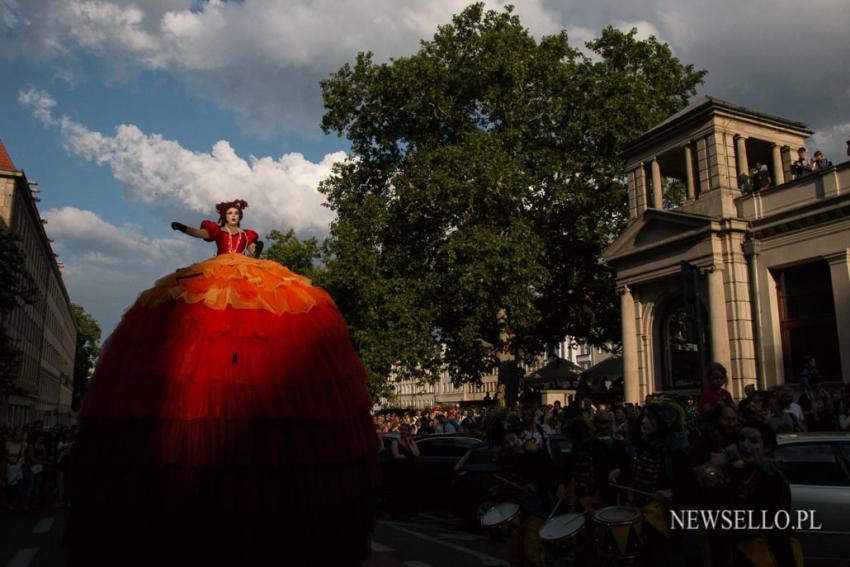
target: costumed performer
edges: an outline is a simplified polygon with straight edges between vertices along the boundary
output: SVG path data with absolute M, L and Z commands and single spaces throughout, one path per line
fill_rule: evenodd
M 275 262 L 245 256 L 246 249 L 257 257 L 262 247 L 255 232 L 240 228 L 247 202 L 238 200 L 218 204 L 219 222 L 204 221 L 197 230 L 175 222 L 172 228 L 217 244 L 217 256 L 167 275 L 139 297 L 106 342 L 81 409 L 79 436 L 72 455 L 71 514 L 67 536 L 71 565 L 182 563 L 192 565 L 282 564 L 358 565 L 368 556 L 375 490 L 378 484 L 377 440 L 372 422 L 364 368 L 351 345 L 345 322 L 328 293 Z

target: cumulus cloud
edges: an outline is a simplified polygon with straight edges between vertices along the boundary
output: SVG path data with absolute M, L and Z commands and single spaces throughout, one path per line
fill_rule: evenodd
M 373 51 L 379 60 L 415 52 L 420 39 L 431 37 L 438 27 L 469 4 L 469 0 L 263 0 L 236 1 L 150 0 L 143 3 L 132 0 L 0 0 L 0 54 L 32 56 L 52 63 L 58 76 L 70 82 L 78 81 L 80 57 L 93 56 L 117 75 L 138 69 L 168 72 L 202 96 L 233 110 L 243 125 L 260 132 L 287 129 L 316 133 L 322 110 L 318 82 L 362 51 Z M 538 36 L 566 29 L 578 48 L 610 23 L 621 29 L 637 28 L 641 39 L 653 35 L 669 43 L 681 60 L 709 70 L 705 93 L 773 113 L 801 120 L 818 130 L 846 122 L 850 84 L 850 36 L 846 33 L 850 4 L 844 0 L 818 0 L 812 9 L 802 10 L 794 0 L 719 0 L 712 2 L 665 0 L 579 2 L 575 0 L 530 0 L 517 3 L 516 11 L 526 26 Z M 487 7 L 501 9 L 510 0 L 487 0 Z
M 115 178 L 121 182 L 129 199 L 146 204 L 166 218 L 173 220 L 176 214 L 212 215 L 214 203 L 237 198 L 248 200 L 250 225 L 262 233 L 275 229 L 292 228 L 301 233 L 325 234 L 334 215 L 324 204 L 324 197 L 318 191 L 319 182 L 329 176 L 334 163 L 346 158 L 345 152 L 328 153 L 319 163 L 310 162 L 300 153 L 286 154 L 277 159 L 270 157 L 241 158 L 226 140 L 218 141 L 209 152 L 196 152 L 184 148 L 176 141 L 166 139 L 157 134 L 147 134 L 134 125 L 119 125 L 112 136 L 92 130 L 66 116 L 56 117 L 52 112 L 57 103 L 46 91 L 30 88 L 19 93 L 19 102 L 46 126 L 58 128 L 65 149 L 79 158 L 110 167 Z
M 164 239 L 152 237 L 139 227 L 131 224 L 116 226 L 106 221 L 93 212 L 72 207 L 45 210 L 42 215 L 48 222 L 46 229 L 49 236 L 55 241 L 54 247 L 64 264 L 63 279 L 74 302 L 83 305 L 99 322 L 105 337 L 112 332 L 124 310 L 131 305 L 142 289 L 152 286 L 155 280 L 169 272 L 188 265 L 210 255 L 209 246 L 198 240 L 183 237 Z
M 322 108 L 319 81 L 354 57 L 358 51 L 373 51 L 380 60 L 415 52 L 420 39 L 431 37 L 438 27 L 468 4 L 467 0 L 408 0 L 402 3 L 392 0 L 253 0 L 244 2 L 167 0 L 140 3 L 127 0 L 0 0 L 0 30 L 0 51 L 10 56 L 27 55 L 52 63 L 58 76 L 73 84 L 80 79 L 82 56 L 93 56 L 120 77 L 131 68 L 165 71 L 187 83 L 198 96 L 206 97 L 234 110 L 244 126 L 266 133 L 277 128 L 317 133 Z M 555 33 L 561 27 L 541 0 L 527 0 L 516 8 L 526 25 L 541 33 Z M 501 8 L 508 0 L 488 0 L 489 7 Z

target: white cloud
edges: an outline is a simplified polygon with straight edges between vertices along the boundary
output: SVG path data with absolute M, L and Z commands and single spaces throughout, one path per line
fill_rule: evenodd
M 36 57 L 53 63 L 58 77 L 73 85 L 80 80 L 81 56 L 94 56 L 120 78 L 130 69 L 163 70 L 191 86 L 198 96 L 212 99 L 235 111 L 242 124 L 261 132 L 286 129 L 317 133 L 321 109 L 319 81 L 354 57 L 358 51 L 373 51 L 379 60 L 415 52 L 420 39 L 431 37 L 439 26 L 470 3 L 466 0 L 319 0 L 254 0 L 242 2 L 211 0 L 192 10 L 197 2 L 162 0 L 142 3 L 125 0 L 0 0 L 9 17 L 4 16 L 0 28 L 0 52 Z M 516 10 L 525 24 L 539 33 L 556 33 L 561 26 L 540 0 L 520 2 Z M 488 6 L 500 9 L 508 0 L 489 0 Z
M 32 111 L 36 118 L 46 125 L 58 128 L 65 148 L 79 158 L 110 167 L 115 178 L 123 184 L 127 198 L 149 205 L 166 219 L 175 220 L 174 215 L 190 213 L 211 216 L 216 202 L 242 198 L 250 203 L 246 223 L 262 234 L 272 229 L 292 228 L 300 232 L 321 234 L 326 232 L 334 215 L 324 204 L 324 196 L 318 192 L 318 183 L 330 175 L 333 164 L 346 158 L 343 152 L 329 153 L 318 163 L 308 161 L 301 153 L 290 153 L 277 158 L 268 157 L 243 159 L 226 140 L 218 141 L 209 152 L 196 152 L 184 148 L 176 141 L 168 140 L 157 134 L 147 134 L 134 125 L 119 125 L 112 136 L 93 131 L 65 116 L 57 118 L 51 113 L 56 103 L 47 92 L 32 88 L 18 94 L 20 103 Z M 188 225 L 194 221 L 183 219 Z
M 829 160 L 836 164 L 844 161 L 848 159 L 848 147 L 847 142 L 850 141 L 850 121 L 842 124 L 838 124 L 818 132 L 812 136 L 809 146 L 811 156 L 816 150 L 821 150 Z
M 140 227 L 129 224 L 117 226 L 105 221 L 93 212 L 70 207 L 43 211 L 42 215 L 48 222 L 45 229 L 55 242 L 54 247 L 64 265 L 63 279 L 74 302 L 80 304 L 98 320 L 105 336 L 112 332 L 122 312 L 131 305 L 143 288 L 150 287 L 161 276 L 211 255 L 210 245 L 188 237 L 164 239 L 155 238 L 145 233 Z

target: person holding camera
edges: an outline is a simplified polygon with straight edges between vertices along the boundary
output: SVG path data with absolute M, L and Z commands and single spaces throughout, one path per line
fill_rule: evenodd
M 388 482 L 388 503 L 391 514 L 394 519 L 400 516 L 406 519 L 414 519 L 418 514 L 417 490 L 418 484 L 416 476 L 416 462 L 420 456 L 420 452 L 416 442 L 413 438 L 409 424 L 402 423 L 398 428 L 399 437 L 391 441 L 390 449 L 393 460 L 393 465 Z
M 792 173 L 796 180 L 812 172 L 812 165 L 807 156 L 807 149 L 801 146 L 798 150 L 798 159 L 791 163 L 791 169 Z

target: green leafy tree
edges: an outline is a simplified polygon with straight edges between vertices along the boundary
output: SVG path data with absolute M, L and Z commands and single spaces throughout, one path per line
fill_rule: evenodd
M 528 362 L 569 334 L 598 343 L 618 336 L 619 324 L 612 274 L 600 262 L 601 251 L 620 232 L 628 216 L 623 164 L 618 155 L 624 143 L 685 106 L 705 74 L 679 62 L 665 44 L 608 28 L 586 46 L 594 55 L 587 56 L 570 46 L 565 32 L 535 40 L 509 8 L 497 13 L 474 3 L 443 27 L 413 55 L 378 64 L 365 52 L 321 83 L 326 110 L 321 127 L 351 140 L 352 155 L 320 186 L 337 216 L 325 245 L 326 281 L 350 323 L 355 342 L 376 383 L 391 376 L 433 379 L 444 366 L 456 382 L 476 381 L 497 367 L 511 404 L 516 396 L 520 362 Z
M 321 256 L 320 246 L 316 238 L 312 237 L 302 240 L 296 236 L 294 230 L 290 229 L 285 233 L 274 229 L 266 238 L 271 244 L 263 251 L 263 258 L 275 261 L 297 273 L 313 279 L 320 275 L 322 268 L 315 263 Z
M 101 351 L 100 343 L 101 337 L 101 330 L 97 321 L 80 305 L 72 304 L 72 312 L 77 330 L 76 350 L 73 385 L 72 406 L 74 410 L 79 409 L 83 397 L 96 360 Z
M 2 225 L 0 225 L 0 279 L 4 283 L 0 288 L 0 395 L 7 394 L 13 387 L 21 366 L 21 354 L 16 340 L 8 334 L 5 322 L 6 317 L 17 307 L 36 302 L 38 297 L 36 284 L 26 268 L 26 257 L 20 246 L 18 238 Z

